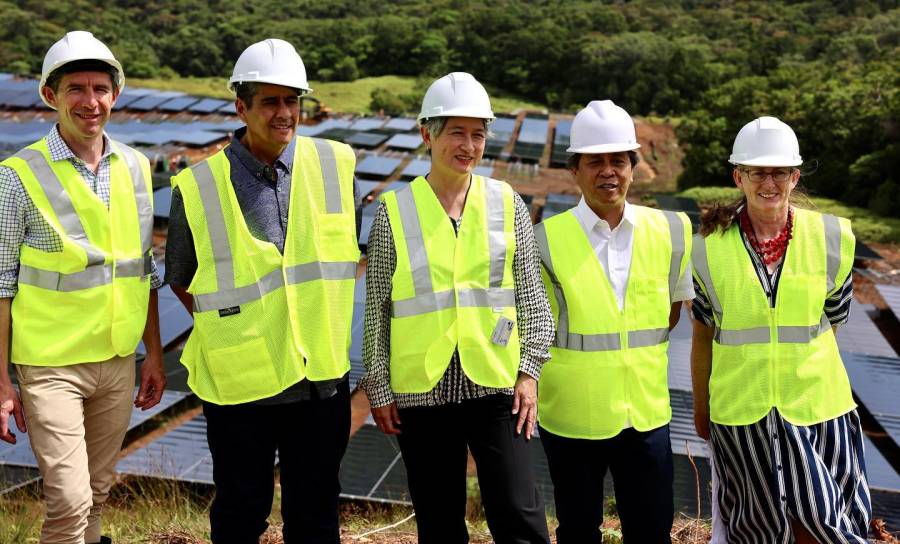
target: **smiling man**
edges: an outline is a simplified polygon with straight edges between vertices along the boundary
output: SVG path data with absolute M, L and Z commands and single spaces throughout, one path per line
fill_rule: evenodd
M 236 131 L 229 147 L 173 178 L 173 195 L 166 255 L 166 278 L 194 318 L 194 327 L 182 356 L 192 390 L 202 399 L 217 495 L 210 510 L 212 543 L 257 543 L 272 507 L 276 452 L 279 460 L 285 542 L 338 543 L 338 470 L 349 436 L 350 412 L 348 372 L 353 296 L 359 251 L 354 179 L 355 157 L 351 147 L 337 142 L 296 136 L 300 95 L 310 91 L 303 62 L 291 43 L 269 38 L 248 47 L 238 59 L 228 87 L 236 93 L 236 110 L 246 126 Z
M 540 432 L 554 486 L 559 544 L 601 543 L 600 525 L 603 518 L 603 480 L 608 469 L 612 474 L 625 543 L 668 542 L 673 519 L 673 467 L 668 425 L 671 416 L 667 379 L 668 332 L 677 324 L 682 301 L 694 296 L 689 264 L 691 227 L 685 215 L 632 205 L 626 199 L 638 158 L 635 126 L 627 112 L 609 100 L 594 101 L 578 113 L 572 125 L 569 167 L 584 196 L 575 208 L 539 224 L 535 230 L 547 287 L 557 324 L 556 338 L 540 380 L 538 396 Z
M 107 47 L 87 32 L 73 31 L 52 46 L 44 59 L 40 89 L 42 101 L 58 112 L 58 122 L 45 137 L 0 164 L 0 439 L 16 444 L 17 438 L 10 429 L 11 415 L 22 433 L 27 430 L 41 473 L 47 509 L 41 535 L 41 543 L 92 543 L 109 541 L 100 535 L 100 511 L 115 477 L 115 462 L 130 419 L 135 379 L 135 349 L 142 336 L 148 353 L 141 369 L 141 387 L 133 406 L 147 409 L 157 404 L 165 387 L 159 335 L 156 290 L 160 285 L 151 253 L 153 215 L 149 161 L 138 152 L 105 136 L 104 127 L 124 83 L 123 69 Z M 13 388 L 7 368 L 10 361 L 15 364 L 21 399 Z

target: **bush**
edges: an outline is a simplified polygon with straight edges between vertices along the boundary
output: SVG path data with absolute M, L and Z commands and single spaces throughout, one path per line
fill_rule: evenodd
M 376 112 L 380 111 L 387 115 L 395 116 L 418 111 L 420 99 L 417 94 L 412 94 L 398 95 L 385 88 L 380 87 L 375 89 L 371 93 L 371 99 L 370 108 Z

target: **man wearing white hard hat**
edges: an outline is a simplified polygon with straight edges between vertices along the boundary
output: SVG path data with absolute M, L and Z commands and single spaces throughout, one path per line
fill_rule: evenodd
M 715 498 L 730 541 L 753 542 L 824 542 L 865 543 L 871 517 L 871 501 L 865 470 L 863 434 L 848 378 L 835 337 L 835 328 L 849 320 L 855 241 L 849 220 L 804 209 L 794 196 L 801 175 L 799 143 L 791 127 L 774 117 L 760 117 L 745 125 L 736 136 L 731 157 L 733 183 L 743 192 L 738 202 L 714 207 L 702 216 L 692 258 L 696 291 L 692 356 L 695 425 L 698 435 L 710 441 L 714 455 L 714 468 L 721 482 Z
M 355 155 L 349 146 L 333 141 L 296 136 L 300 95 L 310 92 L 303 61 L 290 43 L 279 39 L 268 39 L 249 46 L 238 59 L 227 87 L 236 93 L 235 109 L 246 126 L 236 131 L 229 147 L 175 176 L 166 255 L 166 279 L 193 316 L 195 324 L 180 360 L 189 372 L 188 384 L 202 400 L 217 492 L 209 513 L 213 543 L 256 543 L 266 528 L 274 494 L 274 462 L 278 454 L 285 542 L 339 543 L 338 470 L 349 436 L 349 352 L 353 297 L 359 255 L 354 183 Z
M 10 428 L 13 417 L 20 431 L 27 431 L 43 480 L 43 492 L 47 509 L 41 533 L 41 543 L 95 543 L 109 540 L 101 536 L 100 513 L 115 477 L 115 461 L 130 420 L 135 379 L 135 350 L 142 337 L 148 352 L 141 368 L 141 386 L 133 405 L 146 410 L 158 403 L 165 387 L 158 320 L 156 289 L 161 286 L 151 252 L 153 216 L 150 164 L 142 154 L 105 136 L 104 128 L 125 81 L 122 67 L 107 47 L 88 32 L 73 31 L 54 44 L 45 55 L 39 89 L 43 102 L 58 112 L 58 121 L 46 136 L 0 164 L 0 440 L 16 444 L 17 438 Z M 21 398 L 13 388 L 7 367 L 14 362 Z
M 603 484 L 607 470 L 613 474 L 616 502 L 625 544 L 669 542 L 673 516 L 673 467 L 668 425 L 671 417 L 667 378 L 668 333 L 678 321 L 682 301 L 694 298 L 689 265 L 691 228 L 686 215 L 633 205 L 626 200 L 638 158 L 635 125 L 627 112 L 609 100 L 593 101 L 578 113 L 572 125 L 569 167 L 584 196 L 575 208 L 536 225 L 535 232 L 556 321 L 556 338 L 539 384 L 539 425 L 554 487 L 559 544 L 600 543 L 604 505 Z
M 430 173 L 411 182 L 406 188 L 383 195 L 368 242 L 367 293 L 363 355 L 367 371 L 360 384 L 369 398 L 375 423 L 385 434 L 396 435 L 405 464 L 421 544 L 468 542 L 465 518 L 467 451 L 474 457 L 488 527 L 497 543 L 549 543 L 544 505 L 535 484 L 532 437 L 536 413 L 536 386 L 552 335 L 552 317 L 541 280 L 530 217 L 525 204 L 507 183 L 472 174 L 482 156 L 493 114 L 487 92 L 472 75 L 456 71 L 433 82 L 426 93 L 419 118 L 421 135 L 432 156 Z

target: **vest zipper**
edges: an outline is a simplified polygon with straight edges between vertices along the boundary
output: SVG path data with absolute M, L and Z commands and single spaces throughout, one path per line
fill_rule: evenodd
M 776 317 L 776 309 L 772 306 L 769 313 L 769 321 L 770 335 L 769 350 L 770 354 L 769 358 L 770 374 L 769 386 L 770 390 L 770 407 L 778 406 L 776 397 L 777 393 L 777 365 L 776 356 L 778 352 L 777 347 L 778 338 L 777 334 Z

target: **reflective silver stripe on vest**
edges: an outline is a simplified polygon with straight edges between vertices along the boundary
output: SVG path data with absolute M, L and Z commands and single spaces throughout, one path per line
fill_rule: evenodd
M 692 264 L 695 272 L 705 288 L 711 307 L 716 319 L 716 323 L 722 323 L 722 307 L 713 285 L 709 268 L 707 250 L 704 237 L 699 234 L 695 234 L 693 239 L 692 248 Z
M 83 225 L 75 209 L 70 197 L 66 192 L 61 182 L 45 157 L 41 152 L 34 149 L 24 148 L 14 156 L 26 162 L 43 190 L 65 233 L 71 241 L 81 247 L 87 253 L 87 266 L 102 265 L 105 261 L 104 253 L 90 243 Z
M 133 185 L 141 235 L 141 247 L 143 252 L 149 252 L 152 247 L 153 212 L 149 194 L 147 189 L 148 185 L 144 175 L 144 171 L 134 150 L 118 142 L 114 142 L 115 146 L 119 149 L 129 171 Z
M 69 274 L 35 268 L 24 264 L 20 264 L 18 279 L 18 283 L 61 292 L 72 292 L 110 284 L 113 280 L 113 276 L 120 277 L 145 277 L 149 274 L 151 255 L 139 258 L 116 261 L 115 267 L 105 264 L 88 266 L 85 270 Z
M 142 257 L 133 259 L 117 260 L 116 263 L 115 273 L 117 277 L 140 277 L 148 275 L 151 269 L 152 256 L 149 254 Z
M 584 335 L 573 333 L 567 333 L 564 338 L 557 332 L 556 347 L 577 351 L 586 352 L 609 351 L 620 350 L 622 346 L 619 333 L 609 333 Z
M 207 230 L 211 245 L 216 273 L 218 292 L 224 295 L 234 290 L 234 272 L 233 259 L 227 233 L 223 210 L 221 204 L 221 198 L 227 198 L 227 195 L 220 195 L 211 169 L 208 161 L 203 161 L 191 167 L 192 172 L 196 182 L 199 194 L 204 206 Z M 235 305 L 219 306 L 227 309 Z M 194 295 L 195 302 L 197 297 L 207 295 Z M 194 309 L 199 309 L 196 303 Z
M 841 262 L 841 229 L 839 219 L 833 215 L 823 214 L 823 218 L 825 231 L 826 255 L 827 293 L 830 295 L 837 285 L 837 276 Z
M 658 345 L 667 342 L 669 338 L 669 330 L 667 326 L 663 328 L 647 329 L 628 331 L 628 348 L 638 348 Z
M 757 327 L 748 329 L 716 329 L 714 339 L 719 345 L 737 346 L 751 344 L 768 344 L 771 338 L 769 327 Z M 824 313 L 818 324 L 810 326 L 778 326 L 776 330 L 778 343 L 809 343 L 832 327 Z
M 674 297 L 675 290 L 680 276 L 681 265 L 685 251 L 684 234 L 684 224 L 676 212 L 668 211 L 662 211 L 669 223 L 672 251 L 670 263 L 669 282 L 670 303 Z
M 453 289 L 434 293 L 428 293 L 410 298 L 394 301 L 392 305 L 392 316 L 396 318 L 408 317 L 453 308 L 456 303 Z M 458 292 L 458 306 L 463 307 L 478 307 L 501 308 L 511 307 L 515 305 L 515 294 L 513 289 L 463 289 Z
M 355 279 L 358 263 L 356 262 L 311 262 L 293 266 L 285 270 L 288 285 L 295 284 L 322 279 L 334 280 L 349 279 Z
M 477 307 L 498 308 L 511 307 L 515 306 L 515 293 L 513 289 L 509 289 L 492 288 L 490 289 L 461 289 L 458 291 L 459 307 Z
M 454 293 L 451 289 L 446 291 L 434 292 L 426 293 L 410 298 L 393 301 L 392 306 L 392 316 L 396 318 L 409 317 L 438 311 L 454 307 L 455 302 Z
M 831 324 L 824 312 L 821 318 L 819 324 L 811 326 L 779 326 L 777 331 L 779 343 L 809 343 L 831 328 Z
M 328 142 L 322 139 L 312 138 L 320 161 L 320 167 L 323 179 L 326 208 L 326 212 L 330 214 L 342 212 L 341 190 L 339 180 L 335 155 L 334 150 Z
M 201 312 L 237 307 L 258 300 L 267 294 L 284 286 L 283 271 L 279 268 L 268 273 L 256 283 L 241 287 L 223 290 L 208 294 L 198 294 L 193 296 L 194 311 Z
M 417 296 L 433 293 L 428 258 L 411 184 L 396 192 L 396 198 L 409 260 L 409 264 L 412 275 L 414 290 Z
M 733 346 L 749 344 L 770 343 L 770 329 L 767 327 L 760 327 L 745 329 L 720 329 L 716 327 L 714 336 L 714 340 L 721 345 L 728 345 Z
M 569 335 L 568 310 L 564 292 L 560 283 L 554 272 L 545 227 L 543 223 L 539 223 L 534 228 L 535 237 L 541 260 L 547 272 L 553 286 L 554 293 L 558 304 L 559 312 L 557 322 L 555 346 L 563 348 L 570 346 Z M 616 334 L 616 342 L 618 342 L 618 337 Z
M 497 288 L 501 287 L 504 274 L 506 255 L 506 248 L 504 205 L 504 198 L 501 186 L 497 183 L 484 179 L 485 196 L 487 213 L 488 241 L 490 260 L 490 287 Z

